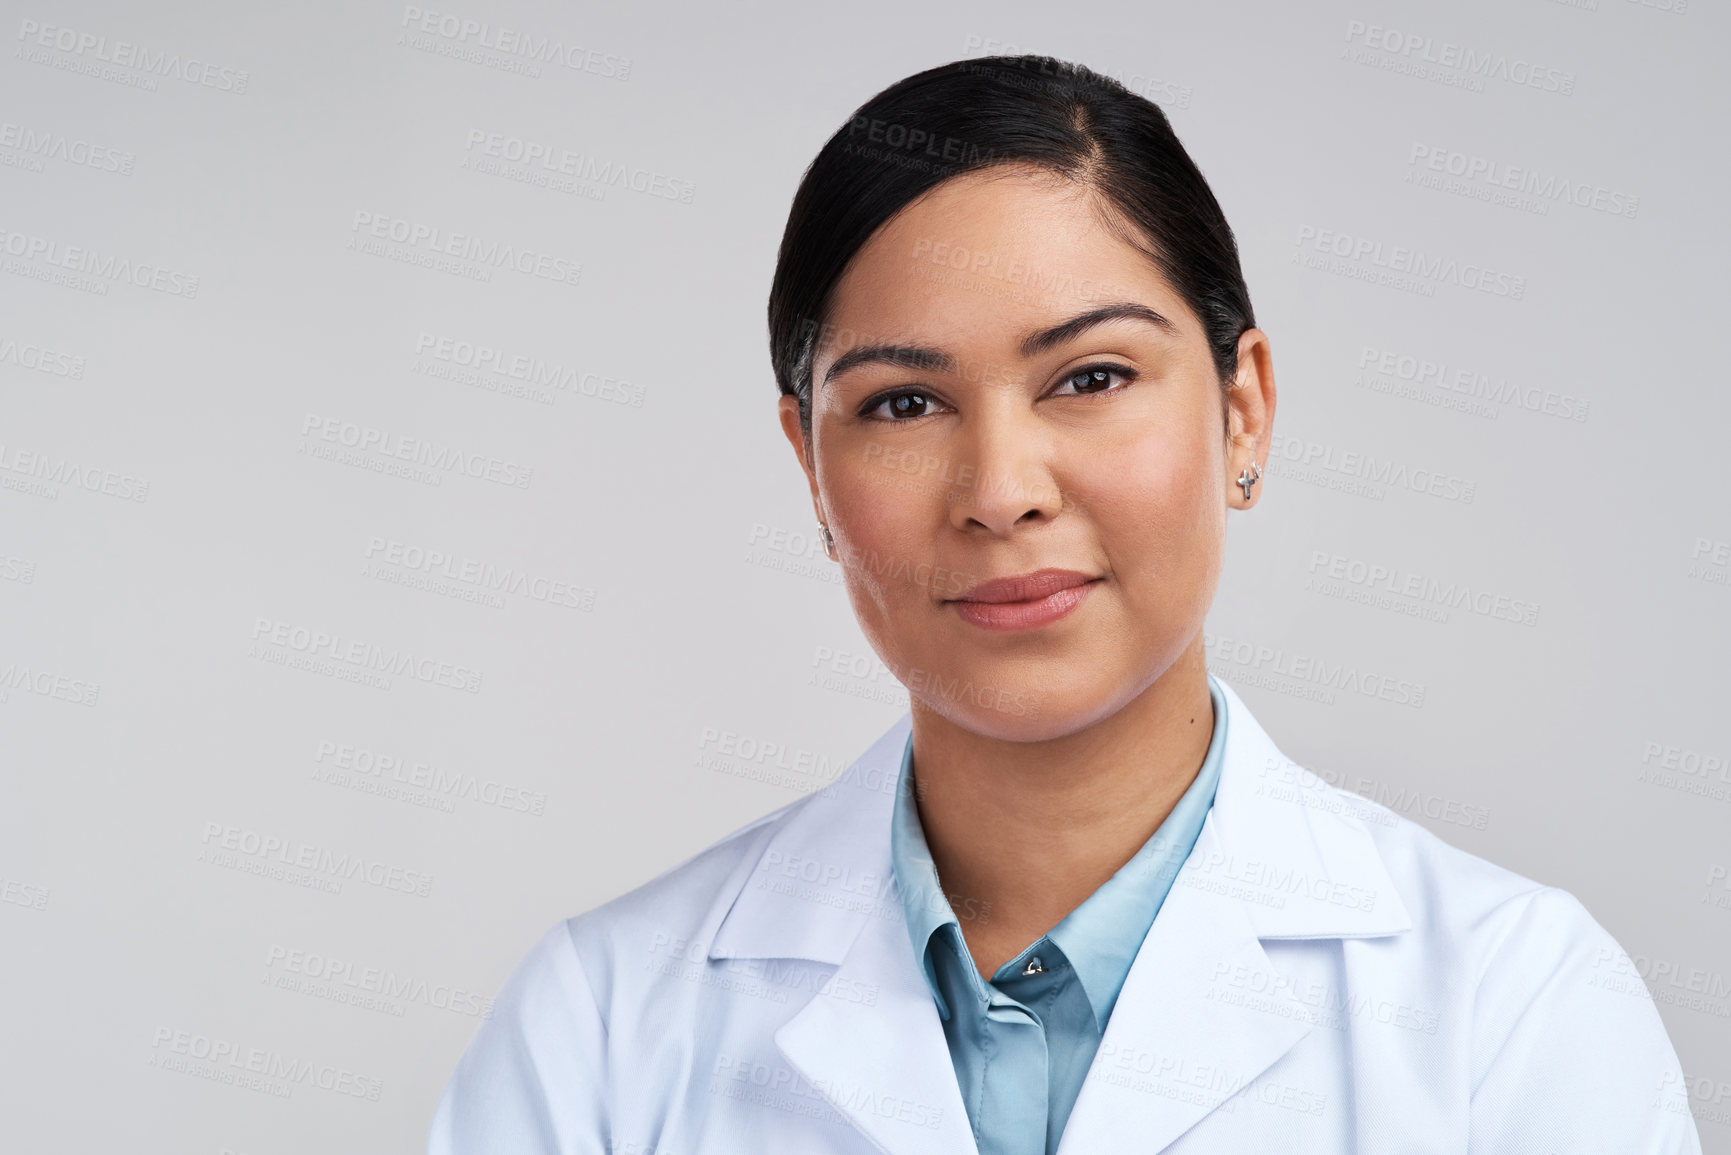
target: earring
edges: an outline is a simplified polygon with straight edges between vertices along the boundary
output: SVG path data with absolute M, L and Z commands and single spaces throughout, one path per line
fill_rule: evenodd
M 1245 499 L 1247 503 L 1250 498 L 1251 487 L 1260 479 L 1261 471 L 1256 462 L 1252 461 L 1249 468 L 1241 474 L 1236 483 L 1243 488 Z
M 836 560 L 834 537 L 825 523 L 819 521 L 820 533 L 826 555 L 832 560 Z

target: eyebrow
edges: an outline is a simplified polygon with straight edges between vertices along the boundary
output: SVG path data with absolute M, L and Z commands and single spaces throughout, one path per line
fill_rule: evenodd
M 1050 327 L 1027 334 L 1018 345 L 1022 358 L 1033 357 L 1075 338 L 1090 329 L 1115 320 L 1136 319 L 1155 325 L 1170 335 L 1177 335 L 1177 327 L 1166 317 L 1147 306 L 1130 302 L 1120 302 L 1098 307 Z M 827 370 L 823 382 L 826 386 L 839 376 L 863 364 L 885 364 L 927 372 L 954 372 L 956 359 L 943 350 L 928 346 L 888 344 L 856 346 L 840 356 Z

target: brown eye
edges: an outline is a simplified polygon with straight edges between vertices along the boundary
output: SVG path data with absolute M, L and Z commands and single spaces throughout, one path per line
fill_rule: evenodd
M 913 391 L 905 391 L 885 396 L 868 404 L 861 415 L 881 420 L 894 421 L 925 416 L 931 411 L 932 402 L 928 395 Z
M 1085 367 L 1067 376 L 1060 387 L 1073 387 L 1077 394 L 1089 394 L 1112 391 L 1113 378 L 1121 379 L 1125 385 L 1134 380 L 1136 373 L 1122 366 L 1104 364 Z

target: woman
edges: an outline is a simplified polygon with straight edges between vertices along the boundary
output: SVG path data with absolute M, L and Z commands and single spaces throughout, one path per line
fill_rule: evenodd
M 1202 627 L 1220 575 L 1226 516 L 1257 502 L 1276 400 L 1268 336 L 1255 327 L 1232 232 L 1160 109 L 1110 81 L 1046 57 L 955 62 L 908 78 L 874 97 L 821 149 L 795 196 L 770 296 L 769 323 L 782 427 L 806 474 L 820 530 L 870 644 L 909 690 L 911 709 L 831 787 L 762 818 L 633 892 L 555 927 L 519 966 L 455 1072 L 432 1125 L 435 1155 L 493 1152 L 1249 1152 L 1698 1152 L 1675 1053 L 1625 954 L 1575 899 L 1460 852 L 1387 810 L 1333 789 L 1285 758 L 1233 690 L 1205 670 Z

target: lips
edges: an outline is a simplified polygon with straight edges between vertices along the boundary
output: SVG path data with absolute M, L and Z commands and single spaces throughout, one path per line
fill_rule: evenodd
M 1075 571 L 1049 568 L 1025 574 L 995 579 L 980 583 L 952 600 L 956 601 L 997 605 L 1039 601 L 1061 590 L 1072 588 L 1094 580 L 1091 575 Z
M 1012 631 L 1029 630 L 1052 624 L 1067 616 L 1084 602 L 1099 580 L 1084 573 L 1060 569 L 1044 569 L 1026 574 L 992 580 L 977 585 L 949 603 L 962 620 L 980 628 L 992 631 Z

